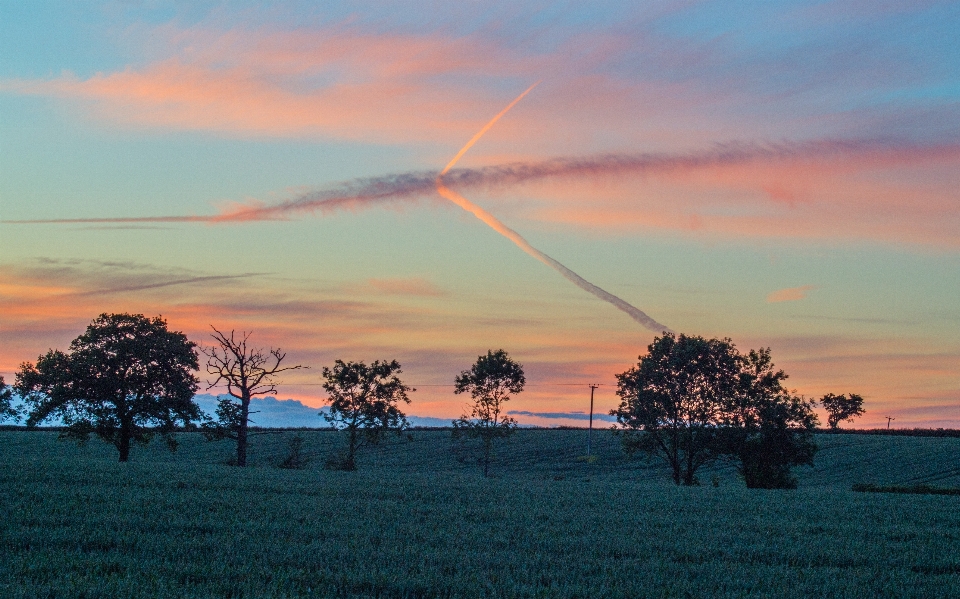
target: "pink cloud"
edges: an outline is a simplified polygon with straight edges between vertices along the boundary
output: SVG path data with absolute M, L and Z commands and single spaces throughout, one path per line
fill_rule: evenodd
M 818 286 L 812 285 L 803 285 L 805 286 L 781 289 L 770 293 L 765 300 L 769 303 L 775 303 L 800 300 L 806 298 L 809 292 L 818 288 Z
M 386 294 L 416 296 L 425 297 L 438 297 L 446 294 L 444 291 L 425 279 L 417 277 L 418 278 L 392 279 L 369 279 L 368 284 L 378 291 Z
M 0 88 L 11 93 L 56 97 L 101 121 L 126 127 L 210 131 L 231 136 L 319 137 L 391 143 L 422 142 L 461 144 L 500 106 L 535 80 L 545 80 L 531 105 L 512 112 L 509 127 L 499 127 L 489 135 L 489 142 L 509 141 L 517 153 L 596 150 L 643 140 L 653 147 L 674 146 L 703 139 L 705 131 L 718 131 L 718 124 L 694 111 L 705 100 L 694 91 L 695 84 L 664 77 L 632 82 L 610 68 L 647 46 L 657 58 L 697 63 L 704 59 L 702 51 L 663 53 L 656 43 L 610 32 L 576 35 L 541 50 L 509 45 L 484 34 L 455 35 L 443 30 L 416 34 L 377 32 L 345 24 L 306 30 L 239 29 L 224 31 L 202 27 L 180 30 L 169 25 L 140 32 L 158 47 L 156 60 L 82 78 L 69 74 L 49 79 L 4 80 Z M 478 158 L 485 149 L 478 148 L 467 160 Z
M 474 37 L 372 34 L 344 27 L 333 27 L 318 31 L 269 32 L 261 31 L 157 30 L 168 36 L 174 55 L 149 64 L 81 79 L 69 74 L 49 80 L 9 80 L 2 83 L 6 90 L 29 95 L 46 95 L 80 102 L 98 118 L 128 126 L 216 131 L 228 134 L 282 136 L 320 136 L 388 142 L 433 140 L 440 131 L 466 131 L 475 125 L 469 113 L 483 114 L 489 99 L 498 97 L 479 88 L 467 93 L 463 85 L 447 85 L 441 79 L 500 75 L 501 50 Z M 524 60 L 513 56 L 509 74 L 520 74 Z
M 796 239 L 863 240 L 953 248 L 960 246 L 960 200 L 955 191 L 960 185 L 960 155 L 955 148 L 895 148 L 860 150 L 760 157 L 735 162 L 680 165 L 670 168 L 623 173 L 616 177 L 585 176 L 560 180 L 532 181 L 514 189 L 489 192 L 492 210 L 513 222 L 518 218 L 605 230 L 611 233 L 663 230 L 730 239 Z
M 546 160 L 530 160 L 471 169 L 454 169 L 443 179 L 448 186 L 486 205 L 506 223 L 526 219 L 545 223 L 560 223 L 579 229 L 587 226 L 613 233 L 670 229 L 699 237 L 864 240 L 955 248 L 960 244 L 960 205 L 955 190 L 960 184 L 960 147 L 954 145 L 930 146 L 862 141 L 832 142 L 827 140 L 792 144 L 729 144 L 687 153 L 604 154 Z M 286 201 L 270 204 L 253 201 L 222 206 L 218 214 L 204 216 L 188 215 L 40 221 L 15 221 L 28 223 L 79 222 L 91 223 L 184 222 L 230 223 L 320 215 L 424 200 L 441 201 L 435 192 L 436 171 L 418 171 L 344 182 L 336 186 L 303 192 Z

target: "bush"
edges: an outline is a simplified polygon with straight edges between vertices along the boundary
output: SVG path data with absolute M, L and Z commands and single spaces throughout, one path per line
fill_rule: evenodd
M 311 458 L 303 453 L 303 448 L 304 438 L 299 434 L 295 434 L 288 442 L 288 452 L 285 458 L 279 465 L 280 468 L 287 469 L 303 469 L 309 462 Z

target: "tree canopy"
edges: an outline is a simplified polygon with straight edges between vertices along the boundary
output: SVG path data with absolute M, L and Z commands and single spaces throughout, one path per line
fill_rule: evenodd
M 368 366 L 363 362 L 346 362 L 337 359 L 333 368 L 324 367 L 322 373 L 325 380 L 323 387 L 329 395 L 330 411 L 322 416 L 334 427 L 347 433 L 347 453 L 335 462 L 336 467 L 346 470 L 355 470 L 357 450 L 366 443 L 377 444 L 389 430 L 399 433 L 409 425 L 405 415 L 398 406 L 400 402 L 411 403 L 407 393 L 416 390 L 403 383 L 397 375 L 402 372 L 400 364 L 396 361 L 375 361 Z
M 813 409 L 814 402 L 806 400 L 787 390 L 783 383 L 789 377 L 784 371 L 775 369 L 769 348 L 761 348 L 740 356 L 741 370 L 736 392 L 730 396 L 724 408 L 720 430 L 721 438 L 718 451 L 734 457 L 737 462 L 737 467 L 748 488 L 794 488 L 797 480 L 790 474 L 793 466 L 812 465 L 817 448 L 813 435 L 818 421 Z
M 624 433 L 625 447 L 630 451 L 640 450 L 663 457 L 671 468 L 675 484 L 695 485 L 695 472 L 716 457 L 715 435 L 717 426 L 721 423 L 724 399 L 732 395 L 738 379 L 739 363 L 732 341 L 665 333 L 648 347 L 648 354 L 640 357 L 638 366 L 618 375 L 618 394 L 621 398 L 621 406 L 612 412 Z M 631 431 L 643 431 L 643 434 L 630 434 Z
M 29 408 L 28 425 L 33 426 L 52 418 L 58 418 L 66 427 L 61 436 L 84 442 L 92 433 L 117 447 L 120 462 L 128 461 L 132 442 L 146 443 L 156 434 L 162 434 L 172 450 L 177 446 L 172 434 L 178 422 L 187 425 L 201 417 L 200 409 L 192 400 L 197 388 L 197 380 L 193 374 L 199 367 L 194 344 L 181 333 L 168 331 L 166 321 L 159 317 L 125 314 L 102 314 L 87 327 L 86 332 L 72 341 L 68 352 L 53 350 L 38 358 L 36 364 L 24 363 L 17 374 L 15 388 Z
M 3 376 L 0 376 L 0 423 L 8 419 L 17 420 L 19 417 L 19 411 L 13 404 L 12 399 L 12 390 L 5 382 Z
M 697 483 L 696 472 L 702 466 L 722 456 L 731 456 L 737 460 L 740 473 L 750 487 L 788 487 L 793 483 L 789 473 L 791 465 L 811 464 L 816 447 L 811 436 L 817 420 L 810 403 L 788 392 L 781 383 L 788 377 L 783 371 L 774 369 L 769 349 L 752 350 L 746 355 L 741 354 L 730 339 L 715 339 L 666 333 L 651 344 L 646 355 L 640 356 L 638 365 L 618 376 L 618 393 L 622 404 L 610 413 L 617 417 L 627 451 L 641 451 L 664 459 L 670 467 L 675 484 L 693 485 Z
M 516 421 L 504 413 L 504 403 L 510 399 L 510 395 L 520 393 L 526 383 L 522 365 L 512 360 L 504 350 L 500 349 L 496 351 L 489 350 L 485 356 L 481 355 L 469 370 L 462 371 L 455 379 L 455 393 L 470 393 L 474 401 L 470 407 L 470 412 L 453 422 L 454 437 L 465 436 L 481 439 L 483 447 L 482 460 L 485 478 L 489 473 L 489 465 L 492 446 L 495 439 L 508 436 L 513 433 L 516 427 Z
M 836 395 L 831 393 L 824 395 L 819 402 L 828 413 L 828 424 L 831 429 L 838 429 L 840 422 L 851 420 L 862 415 L 866 411 L 862 408 L 864 400 L 860 395 L 851 393 L 848 397 L 846 394 Z

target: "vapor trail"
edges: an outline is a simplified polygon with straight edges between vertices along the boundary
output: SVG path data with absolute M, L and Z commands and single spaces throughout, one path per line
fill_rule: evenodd
M 467 151 L 504 115 L 539 83 L 539 81 L 528 88 L 488 122 L 453 158 L 436 177 L 435 185 L 439 194 L 475 216 L 494 230 L 511 241 L 526 253 L 554 269 L 578 287 L 611 304 L 625 313 L 649 330 L 659 333 L 670 330 L 633 305 L 587 281 L 577 274 L 551 257 L 530 245 L 520 234 L 506 226 L 490 213 L 444 185 L 443 178 Z
M 662 153 L 603 154 L 577 157 L 563 157 L 533 162 L 518 162 L 475 168 L 451 168 L 444 173 L 443 182 L 458 189 L 486 190 L 555 179 L 686 172 L 762 162 L 815 161 L 829 165 L 850 158 L 870 163 L 907 163 L 924 159 L 960 156 L 960 144 L 924 146 L 893 140 L 829 140 L 782 142 L 773 144 L 735 143 L 716 144 L 701 151 L 674 154 Z M 270 220 L 284 220 L 296 215 L 315 214 L 327 215 L 345 210 L 360 210 L 375 206 L 436 198 L 436 171 L 411 171 L 348 181 L 335 186 L 304 192 L 288 200 L 270 204 L 254 203 L 241 205 L 209 215 L 182 215 L 138 217 L 41 219 L 27 220 L 1 220 L 0 224 L 118 224 L 141 223 L 199 223 L 218 224 Z

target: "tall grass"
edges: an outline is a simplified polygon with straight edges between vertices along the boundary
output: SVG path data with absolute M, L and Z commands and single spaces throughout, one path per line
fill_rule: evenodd
M 303 432 L 258 436 L 251 447 L 251 468 L 227 467 L 231 446 L 186 434 L 176 455 L 155 446 L 135 448 L 129 464 L 117 464 L 114 449 L 94 441 L 83 448 L 57 441 L 53 433 L 0 432 L 0 596 L 7 597 L 771 597 L 960 597 L 960 497 L 855 493 L 848 489 L 857 481 L 880 484 L 956 483 L 960 439 L 828 435 L 818 438 L 824 448 L 815 469 L 799 469 L 800 487 L 797 491 L 747 491 L 728 465 L 702 472 L 704 481 L 717 476 L 719 487 L 675 488 L 660 464 L 627 459 L 612 435 L 594 432 L 595 463 L 582 460 L 584 431 L 522 431 L 498 448 L 492 479 L 483 479 L 475 463 L 457 461 L 447 431 L 414 431 L 411 441 L 395 441 L 360 454 L 356 473 L 323 470 L 323 459 L 341 441 L 333 432 Z M 304 469 L 280 469 L 293 434 L 303 436 Z

